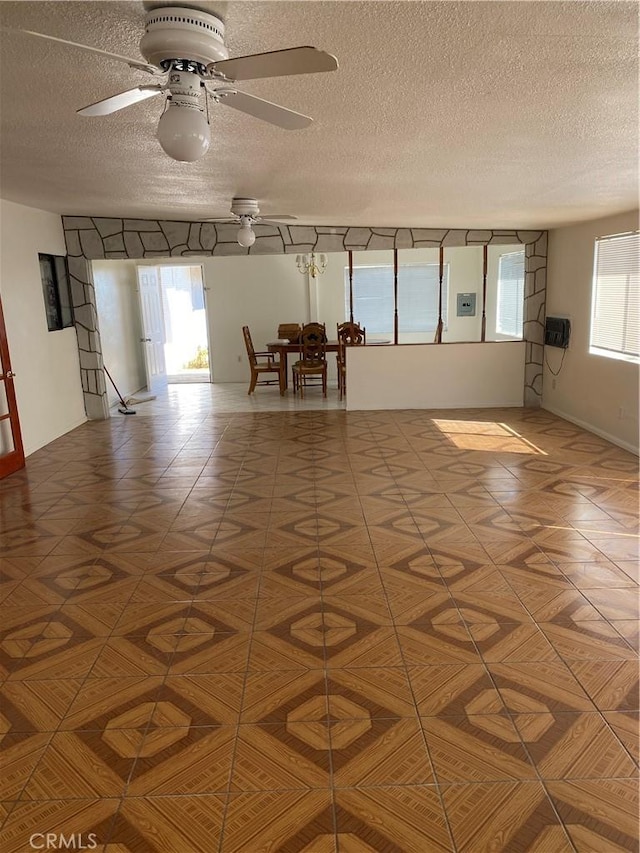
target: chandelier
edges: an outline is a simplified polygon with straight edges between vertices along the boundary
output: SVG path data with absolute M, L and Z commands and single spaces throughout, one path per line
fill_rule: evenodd
M 313 251 L 311 254 L 297 255 L 296 260 L 298 271 L 302 274 L 308 274 L 310 277 L 315 278 L 324 273 L 327 265 L 327 258 L 325 254 L 316 255 Z

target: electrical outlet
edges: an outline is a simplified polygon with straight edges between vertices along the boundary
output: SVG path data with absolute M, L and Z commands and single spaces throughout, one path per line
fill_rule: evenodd
M 626 408 L 624 406 L 620 406 L 618 412 L 618 419 L 625 419 L 627 416 Z
M 238 354 L 237 359 L 238 363 L 241 363 L 242 359 L 243 358 L 239 355 Z
M 556 388 L 556 378 L 553 378 L 552 381 L 552 390 L 555 390 Z

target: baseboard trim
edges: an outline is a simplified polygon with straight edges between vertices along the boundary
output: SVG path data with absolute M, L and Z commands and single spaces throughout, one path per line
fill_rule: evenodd
M 580 419 L 566 413 L 558 408 L 543 404 L 542 408 L 576 425 L 605 439 L 613 444 L 626 450 L 637 456 L 640 455 L 640 449 L 625 441 Z
M 348 398 L 346 396 L 346 411 L 381 411 L 422 410 L 426 411 L 433 410 L 478 409 L 495 408 L 523 408 L 524 404 L 522 400 L 514 401 L 496 400 L 498 401 L 475 400 L 467 401 L 463 400 L 453 403 L 450 401 L 430 401 L 428 405 L 418 404 L 414 401 L 405 405 L 382 406 L 379 404 L 373 404 L 365 406 L 360 405 L 350 406 Z

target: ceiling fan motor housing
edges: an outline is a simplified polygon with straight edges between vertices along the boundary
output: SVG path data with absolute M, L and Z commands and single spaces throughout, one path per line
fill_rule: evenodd
M 140 43 L 140 52 L 149 63 L 158 67 L 166 67 L 173 60 L 185 60 L 205 66 L 228 58 L 228 52 L 224 44 L 224 23 L 217 16 L 200 11 L 182 7 L 161 7 L 148 13 L 145 22 L 145 34 Z
M 246 216 L 254 218 L 259 215 L 259 209 L 257 200 L 253 198 L 233 198 L 232 201 L 231 210 L 232 214 L 241 217 Z

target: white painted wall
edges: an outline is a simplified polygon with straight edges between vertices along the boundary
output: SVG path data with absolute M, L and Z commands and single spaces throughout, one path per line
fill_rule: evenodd
M 523 406 L 525 342 L 487 342 L 483 343 L 464 343 L 353 347 L 347 349 L 347 410 L 362 410 Z
M 141 340 L 142 335 L 139 306 L 135 287 L 136 277 L 135 261 L 118 261 L 93 261 L 92 266 L 104 362 L 120 392 L 125 399 L 146 386 L 146 375 Z M 107 378 L 108 403 L 112 406 L 118 404 L 118 396 Z
M 249 256 L 203 259 L 203 263 L 212 354 L 213 382 L 240 382 L 249 380 L 249 371 L 242 333 L 242 325 L 249 325 L 255 350 L 264 350 L 266 342 L 277 339 L 278 326 L 282 323 L 305 322 L 305 278 L 297 271 L 294 255 L 259 256 Z
M 38 252 L 65 255 L 66 251 L 61 221 L 58 215 L 0 200 L 0 295 L 3 306 L 12 366 L 16 375 L 15 384 L 18 409 L 25 452 L 27 456 L 86 420 L 82 394 L 76 334 L 74 328 L 48 332 L 38 258 Z
M 542 406 L 626 448 L 638 453 L 638 390 L 639 368 L 635 363 L 589 354 L 591 299 L 595 238 L 638 229 L 638 211 L 550 230 L 547 289 L 547 316 L 568 317 L 571 321 L 571 338 L 560 373 L 555 378 L 548 368 L 558 371 L 563 351 L 546 347 Z M 621 408 L 625 414 L 620 418 Z
M 443 342 L 470 341 L 480 341 L 481 335 L 482 300 L 482 264 L 483 254 L 482 247 L 455 247 L 444 249 L 444 262 L 449 264 L 448 323 L 442 338 Z M 476 293 L 476 313 L 474 317 L 457 317 L 457 293 Z M 434 262 L 438 262 L 438 249 L 420 251 L 431 251 Z M 492 286 L 495 290 L 495 279 Z M 404 255 L 400 251 L 399 256 Z

